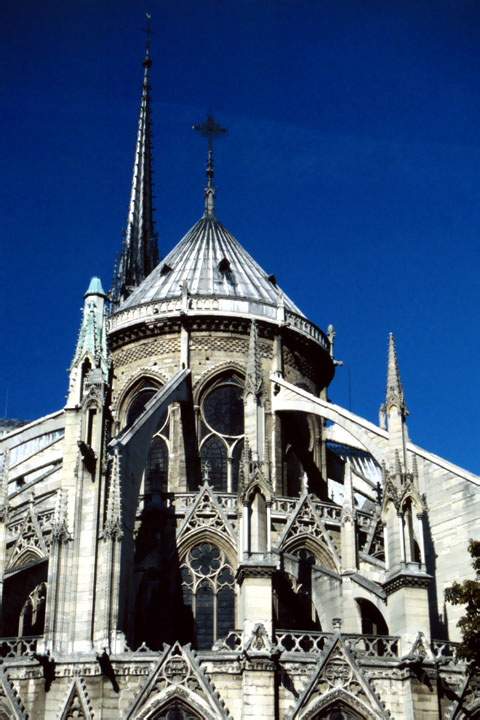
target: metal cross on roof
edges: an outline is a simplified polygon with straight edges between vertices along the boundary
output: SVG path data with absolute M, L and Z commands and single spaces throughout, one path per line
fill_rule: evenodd
M 216 121 L 212 115 L 208 115 L 206 120 L 200 124 L 195 124 L 191 127 L 203 137 L 207 138 L 208 146 L 208 157 L 206 173 L 207 177 L 207 187 L 205 190 L 205 215 L 211 218 L 214 214 L 214 206 L 215 190 L 213 182 L 214 174 L 213 142 L 215 138 L 221 137 L 227 133 L 227 129 L 223 127 Z
M 222 127 L 214 118 L 212 115 L 208 115 L 206 120 L 202 123 L 193 125 L 193 129 L 203 136 L 207 138 L 209 150 L 213 148 L 213 139 L 220 136 L 227 134 L 227 129 Z

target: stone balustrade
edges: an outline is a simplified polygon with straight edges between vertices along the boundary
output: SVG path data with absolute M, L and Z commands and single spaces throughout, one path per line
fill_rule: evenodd
M 191 315 L 208 315 L 217 314 L 229 316 L 255 316 L 277 324 L 283 324 L 313 341 L 329 353 L 330 345 L 328 339 L 321 329 L 305 317 L 285 308 L 265 302 L 255 302 L 247 298 L 238 298 L 214 296 L 201 296 L 189 295 L 186 310 L 180 296 L 162 301 L 153 301 L 122 310 L 112 315 L 108 320 L 108 331 L 111 333 L 131 327 L 139 323 L 152 322 L 159 318 L 178 316 L 182 314 Z
M 458 656 L 458 649 L 459 643 L 455 643 L 447 640 L 432 640 L 431 646 L 434 657 L 437 662 L 450 663 L 456 664 L 461 662 Z
M 0 638 L 0 658 L 9 658 L 25 656 L 29 656 L 36 652 L 37 648 L 37 643 L 41 638 L 43 636 L 26 636 L 22 637 L 8 637 Z

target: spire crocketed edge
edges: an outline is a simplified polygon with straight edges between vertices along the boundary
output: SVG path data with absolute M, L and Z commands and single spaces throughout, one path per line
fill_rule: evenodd
M 149 275 L 159 262 L 159 256 L 154 219 L 153 196 L 152 130 L 150 88 L 150 69 L 153 67 L 148 43 L 143 62 L 144 74 L 139 121 L 128 218 L 121 253 L 115 270 L 112 293 L 114 302 L 122 301 Z

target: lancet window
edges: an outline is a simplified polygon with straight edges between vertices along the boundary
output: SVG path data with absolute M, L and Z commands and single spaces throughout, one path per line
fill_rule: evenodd
M 146 466 L 144 492 L 146 500 L 152 502 L 160 498 L 161 494 L 168 491 L 169 446 L 169 437 L 170 433 L 169 424 L 169 412 L 166 410 L 159 422 L 159 427 L 152 439 Z
M 320 497 L 326 497 L 326 486 L 322 479 L 319 467 L 320 459 L 318 445 L 315 440 L 318 434 L 318 428 L 315 420 L 309 420 L 305 413 L 295 412 L 281 413 L 283 456 L 283 480 L 284 492 L 289 496 L 299 496 L 304 488 L 304 480 L 307 479 L 310 491 L 315 493 Z
M 200 407 L 200 450 L 202 470 L 202 475 L 216 490 L 226 492 L 237 492 L 241 472 L 244 428 L 243 383 L 239 376 L 234 373 L 229 373 L 218 378 L 208 389 L 203 396 Z
M 188 609 L 194 620 L 195 632 L 195 644 L 198 649 L 211 649 L 213 642 L 217 639 L 226 636 L 234 627 L 235 598 L 234 591 L 234 575 L 232 567 L 222 549 L 211 543 L 204 542 L 193 547 L 187 554 L 181 566 L 182 589 L 184 606 Z

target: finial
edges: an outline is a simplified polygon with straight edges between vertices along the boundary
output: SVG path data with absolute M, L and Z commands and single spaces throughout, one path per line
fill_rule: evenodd
M 387 413 L 391 406 L 397 406 L 403 417 L 409 414 L 406 406 L 403 387 L 401 381 L 394 334 L 390 331 L 389 336 L 388 361 L 387 383 L 386 400 L 385 404 Z
M 214 172 L 214 163 L 213 140 L 227 133 L 227 129 L 220 126 L 212 116 L 208 115 L 206 120 L 200 124 L 195 124 L 192 126 L 194 130 L 200 133 L 203 137 L 207 138 L 208 146 L 207 166 L 206 170 L 207 182 L 207 186 L 205 189 L 205 217 L 214 217 L 215 201 Z
M 144 32 L 146 33 L 145 52 L 145 57 L 143 63 L 143 65 L 146 70 L 152 66 L 151 53 L 151 46 L 152 28 L 151 23 L 152 15 L 148 12 L 145 13 L 146 21 Z

